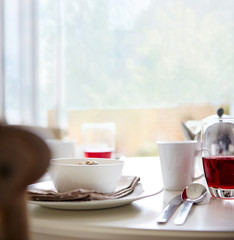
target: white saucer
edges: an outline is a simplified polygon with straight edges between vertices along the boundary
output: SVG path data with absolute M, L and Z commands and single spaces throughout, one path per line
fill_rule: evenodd
M 147 191 L 147 192 L 144 191 L 141 184 L 139 183 L 136 187 L 132 193 L 122 198 L 109 200 L 105 200 L 85 201 L 63 201 L 65 202 L 57 201 L 27 201 L 30 203 L 38 205 L 45 207 L 56 209 L 73 210 L 84 210 L 99 209 L 103 209 L 108 208 L 117 207 L 129 204 L 132 202 L 148 197 L 155 195 L 159 193 L 163 190 L 162 186 L 158 186 L 158 189 L 155 190 L 151 192 Z

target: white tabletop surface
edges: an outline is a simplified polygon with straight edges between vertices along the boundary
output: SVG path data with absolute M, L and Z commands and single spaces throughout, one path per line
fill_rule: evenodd
M 31 235 L 33 240 L 72 239 L 117 239 L 145 239 L 209 239 L 234 239 L 234 200 L 228 200 L 214 199 L 209 194 L 205 201 L 201 204 L 193 205 L 189 216 L 185 224 L 181 226 L 175 225 L 173 222 L 176 216 L 184 205 L 182 203 L 168 222 L 164 224 L 157 224 L 156 219 L 172 197 L 181 193 L 179 192 L 162 190 L 159 194 L 143 199 L 134 202 L 124 206 L 106 209 L 92 210 L 60 210 L 43 207 L 32 204 L 28 204 L 30 229 Z M 123 174 L 128 174 L 140 176 L 143 187 L 146 191 L 152 189 L 162 186 L 160 163 L 158 157 L 148 157 L 144 158 L 129 158 L 123 159 L 126 163 L 124 167 Z M 202 183 L 207 187 L 204 177 L 197 181 Z

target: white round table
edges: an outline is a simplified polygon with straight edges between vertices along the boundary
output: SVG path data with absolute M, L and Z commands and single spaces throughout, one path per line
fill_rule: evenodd
M 106 239 L 110 240 L 129 239 L 127 240 L 136 239 L 143 240 L 152 239 L 212 239 L 234 239 L 234 200 L 224 200 L 211 198 L 209 194 L 204 202 L 193 206 L 189 216 L 185 224 L 181 226 L 175 225 L 173 222 L 176 216 L 183 207 L 183 202 L 168 222 L 164 224 L 158 224 L 156 220 L 170 199 L 181 193 L 176 191 L 166 191 L 164 190 L 156 195 L 136 201 L 124 206 L 112 208 L 95 210 L 60 210 L 43 207 L 28 203 L 31 238 L 35 240 L 47 240 L 64 239 L 68 240 L 81 239 Z M 128 158 L 124 159 L 125 163 L 123 174 L 140 176 L 143 187 L 146 191 L 150 189 L 157 188 L 162 185 L 159 157 L 145 157 L 143 158 Z M 204 177 L 197 181 L 206 184 Z

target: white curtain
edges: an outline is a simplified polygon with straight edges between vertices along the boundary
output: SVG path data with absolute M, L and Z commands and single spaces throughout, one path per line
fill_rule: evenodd
M 3 56 L 4 66 L 4 79 L 5 104 L 7 107 L 5 113 L 6 119 L 8 123 L 27 124 L 36 124 L 37 114 L 36 110 L 37 108 L 36 74 L 36 36 L 35 38 L 36 30 L 36 25 L 34 16 L 35 14 L 35 1 L 27 0 L 3 0 L 4 6 L 3 10 L 4 20 L 4 30 L 3 34 L 4 38 L 4 52 Z
M 5 109 L 5 117 L 8 123 L 11 124 L 37 125 L 46 126 L 48 122 L 47 119 L 47 115 L 48 109 L 44 110 L 40 100 L 43 96 L 39 94 L 41 89 L 40 84 L 39 55 L 39 46 L 38 42 L 39 36 L 39 31 L 38 18 L 40 1 L 34 0 L 5 0 L 1 1 L 4 6 L 2 8 L 2 21 L 4 29 L 2 36 L 5 43 L 2 47 L 2 56 L 3 56 L 1 84 L 1 101 L 2 103 L 5 95 L 5 104 L 1 104 L 2 106 L 2 113 L 4 113 L 3 105 L 7 106 Z M 55 116 L 54 127 L 59 127 L 59 122 L 61 99 L 61 57 L 61 30 L 59 26 L 60 16 L 60 5 L 58 0 L 57 3 L 57 16 L 55 20 L 57 27 L 57 42 L 52 43 L 56 45 L 56 71 L 53 88 L 49 91 L 55 91 L 56 93 L 53 100 L 54 104 L 53 108 L 58 116 Z M 49 106 L 50 100 L 49 99 L 48 104 Z
M 3 36 L 4 26 L 3 11 L 4 5 L 3 1 L 0 1 L 0 123 L 3 122 L 5 122 L 5 104 L 4 97 L 5 93 L 4 88 L 4 60 L 3 56 L 4 52 L 4 38 Z

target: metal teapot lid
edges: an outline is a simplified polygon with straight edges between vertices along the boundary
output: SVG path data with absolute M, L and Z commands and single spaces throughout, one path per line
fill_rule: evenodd
M 232 117 L 231 115 L 224 114 L 224 109 L 222 108 L 218 108 L 216 114 L 212 115 L 209 116 L 203 119 L 202 118 L 202 122 L 206 122 L 214 120 L 218 121 L 216 120 L 218 119 L 222 122 L 223 119 L 233 118 Z
M 222 107 L 217 110 L 217 114 L 214 118 L 214 114 L 211 119 L 209 116 L 208 118 L 204 119 L 207 124 L 207 125 L 206 129 L 202 129 L 204 130 L 203 140 L 202 138 L 203 145 L 209 146 L 213 145 L 213 146 L 216 150 L 218 155 L 219 154 L 227 150 L 230 144 L 234 145 L 234 130 L 233 132 L 234 126 L 234 122 L 230 119 L 233 118 L 229 115 L 224 115 L 224 111 Z M 226 146 L 227 149 L 223 149 L 223 146 Z

